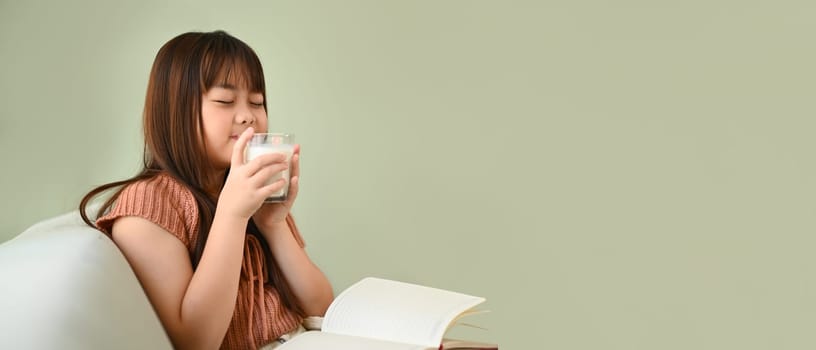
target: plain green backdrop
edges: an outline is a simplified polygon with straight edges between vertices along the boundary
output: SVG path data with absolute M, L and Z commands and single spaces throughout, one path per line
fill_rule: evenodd
M 0 194 L 0 241 L 7 240 L 35 222 L 74 209 L 82 195 L 93 186 L 133 175 L 141 161 L 141 113 L 149 68 L 160 45 L 184 31 L 224 29 L 254 47 L 265 66 L 271 130 L 294 132 L 302 146 L 302 190 L 294 210 L 312 255 L 339 291 L 365 276 L 381 276 L 484 296 L 490 313 L 469 320 L 489 330 L 456 328 L 453 335 L 497 342 L 506 349 L 816 349 L 815 181 L 816 5 L 810 1 L 445 1 L 25 1 L 0 0 Z

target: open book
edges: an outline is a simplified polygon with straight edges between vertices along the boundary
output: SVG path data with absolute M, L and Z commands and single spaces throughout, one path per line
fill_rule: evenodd
M 484 298 L 407 283 L 369 277 L 356 283 L 338 295 L 329 307 L 323 320 L 321 331 L 309 331 L 293 338 L 278 348 L 284 350 L 377 350 L 498 349 L 497 344 L 489 344 L 443 339 L 444 334 L 459 318 L 476 312 L 472 308 L 484 302 Z

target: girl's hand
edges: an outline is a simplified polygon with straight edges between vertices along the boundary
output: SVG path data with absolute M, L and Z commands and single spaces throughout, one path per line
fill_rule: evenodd
M 253 216 L 254 221 L 260 228 L 269 227 L 285 222 L 286 217 L 289 213 L 298 194 L 300 169 L 299 165 L 300 151 L 300 145 L 295 145 L 291 161 L 291 175 L 287 197 L 286 201 L 279 203 L 263 203 Z
M 230 172 L 222 189 L 217 204 L 217 211 L 231 215 L 247 220 L 256 212 L 266 198 L 282 188 L 286 183 L 283 178 L 269 185 L 264 184 L 271 176 L 288 168 L 285 155 L 272 153 L 262 155 L 244 164 L 244 150 L 248 141 L 254 133 L 254 129 L 250 127 L 241 134 L 233 147 Z

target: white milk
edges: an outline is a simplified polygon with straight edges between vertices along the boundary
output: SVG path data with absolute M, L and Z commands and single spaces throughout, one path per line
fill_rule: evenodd
M 294 149 L 294 145 L 290 144 L 258 144 L 254 145 L 248 145 L 246 152 L 246 161 L 248 162 L 261 155 L 269 153 L 280 153 L 286 155 L 286 162 L 290 164 Z M 282 189 L 274 193 L 265 200 L 268 202 L 277 202 L 284 201 L 288 193 L 289 182 L 290 178 L 290 171 L 287 167 L 287 169 L 273 175 L 266 183 L 268 185 L 282 178 L 286 180 L 286 183 Z

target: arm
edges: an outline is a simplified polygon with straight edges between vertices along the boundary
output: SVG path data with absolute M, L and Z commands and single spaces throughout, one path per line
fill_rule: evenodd
M 231 321 L 236 303 L 247 221 L 266 198 L 280 188 L 283 184 L 265 186 L 264 182 L 274 173 L 286 167 L 283 157 L 264 155 L 244 165 L 242 152 L 247 141 L 255 130 L 248 128 L 243 133 L 234 146 L 230 173 L 219 196 L 216 211 L 198 267 L 193 271 L 187 249 L 174 235 L 150 221 L 139 217 L 127 216 L 117 219 L 112 229 L 113 238 L 130 263 L 175 347 L 181 349 L 217 349 L 221 344 Z
M 216 215 L 198 268 L 193 272 L 186 247 L 174 236 L 157 225 L 141 217 L 123 217 L 115 221 L 112 232 L 114 240 L 131 265 L 176 349 L 217 349 L 223 340 L 234 310 L 238 287 L 243 249 L 245 222 Z
M 252 217 L 268 243 L 275 262 L 279 265 L 286 279 L 299 302 L 299 304 L 308 316 L 323 316 L 333 299 L 333 293 L 332 288 L 328 280 L 319 268 L 313 263 L 304 250 L 295 239 L 286 221 L 287 217 L 296 198 L 299 189 L 300 167 L 300 146 L 296 145 L 293 152 L 289 192 L 287 200 L 283 203 L 270 203 L 262 205 Z
M 275 261 L 280 267 L 293 292 L 296 296 L 301 306 L 308 316 L 323 316 L 333 299 L 333 291 L 330 283 L 324 274 L 311 260 L 304 249 L 299 245 L 285 221 L 266 227 L 259 227 L 268 242 Z

